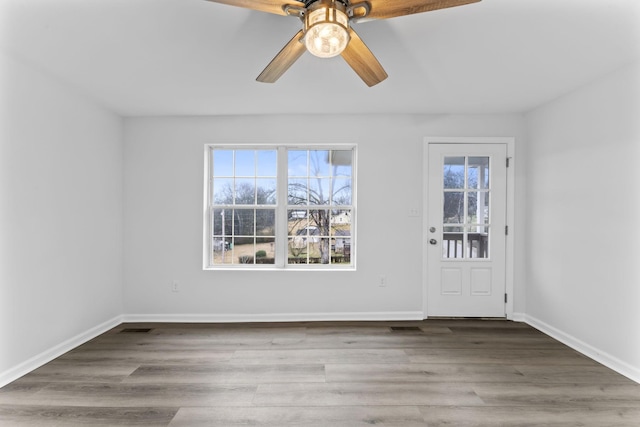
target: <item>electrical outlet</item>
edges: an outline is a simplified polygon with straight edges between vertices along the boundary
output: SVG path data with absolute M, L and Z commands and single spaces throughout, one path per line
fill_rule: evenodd
M 387 279 L 385 275 L 381 275 L 379 278 L 379 287 L 386 287 L 387 285 Z
M 180 290 L 180 285 L 178 281 L 174 280 L 172 283 L 172 292 L 179 292 Z

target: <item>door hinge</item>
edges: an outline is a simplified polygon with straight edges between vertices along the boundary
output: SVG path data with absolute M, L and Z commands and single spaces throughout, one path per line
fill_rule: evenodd
M 508 168 L 510 165 L 510 159 L 508 156 L 506 159 L 506 167 Z
M 508 225 L 505 225 L 505 235 L 508 235 L 509 230 Z
M 508 296 L 505 292 L 504 297 L 504 299 L 505 305 L 508 301 Z

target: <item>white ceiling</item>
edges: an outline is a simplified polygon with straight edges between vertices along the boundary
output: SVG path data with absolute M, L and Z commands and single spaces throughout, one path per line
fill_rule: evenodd
M 475 4 L 392 19 L 354 24 L 354 27 L 385 68 L 390 78 L 369 89 L 340 57 L 322 60 L 307 53 L 275 84 L 256 83 L 255 78 L 300 27 L 300 20 L 199 0 L 0 0 L 0 46 L 3 50 L 73 86 L 123 116 L 306 113 L 495 113 L 527 111 L 640 58 L 640 0 L 485 0 Z

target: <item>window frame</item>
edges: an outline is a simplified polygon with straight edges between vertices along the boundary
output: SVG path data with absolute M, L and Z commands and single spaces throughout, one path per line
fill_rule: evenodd
M 357 255 L 356 233 L 357 203 L 357 145 L 340 143 L 312 144 L 307 145 L 295 144 L 263 144 L 229 143 L 212 143 L 204 145 L 203 250 L 203 270 L 210 271 L 228 270 L 253 271 L 311 271 L 355 271 Z M 212 188 L 213 180 L 213 150 L 275 150 L 277 159 L 276 176 L 275 237 L 275 264 L 214 264 L 212 260 L 213 252 L 212 215 L 213 209 L 220 209 L 220 205 L 214 205 Z M 320 151 L 352 151 L 351 176 L 351 205 L 339 205 L 343 207 L 348 206 L 351 212 L 350 237 L 350 262 L 322 264 L 316 263 L 296 264 L 288 262 L 289 241 L 288 212 L 289 206 L 288 191 L 289 187 L 288 154 L 290 150 Z M 314 205 L 306 205 L 305 209 L 310 210 L 314 209 Z M 274 205 L 265 205 L 264 207 L 271 209 Z

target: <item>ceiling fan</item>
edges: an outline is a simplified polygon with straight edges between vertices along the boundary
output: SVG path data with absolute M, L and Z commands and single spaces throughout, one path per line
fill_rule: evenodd
M 267 66 L 257 78 L 259 82 L 272 83 L 278 80 L 306 50 L 319 57 L 325 58 L 341 55 L 349 65 L 369 87 L 374 86 L 387 78 L 387 74 L 373 54 L 354 30 L 351 24 L 358 21 L 384 19 L 475 3 L 482 0 L 304 0 L 207 0 L 214 2 L 251 9 L 263 12 L 296 17 L 302 20 L 303 27 L 284 47 Z

